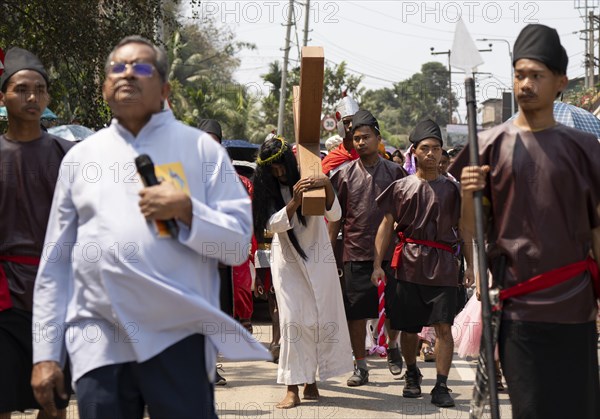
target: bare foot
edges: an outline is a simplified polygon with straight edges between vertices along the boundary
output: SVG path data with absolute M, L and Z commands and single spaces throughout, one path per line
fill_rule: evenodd
M 289 409 L 294 407 L 300 404 L 300 399 L 298 395 L 298 386 L 288 386 L 288 389 L 285 398 L 275 406 L 279 409 Z
M 303 392 L 303 398 L 306 400 L 318 400 L 320 396 L 319 393 L 316 382 L 315 383 L 309 384 L 305 384 Z

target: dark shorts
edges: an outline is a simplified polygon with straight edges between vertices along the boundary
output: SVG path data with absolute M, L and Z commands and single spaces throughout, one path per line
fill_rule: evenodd
M 22 411 L 28 409 L 40 409 L 39 405 L 35 399 L 31 385 L 32 364 L 33 356 L 32 313 L 13 308 L 0 312 L 0 412 Z M 67 365 L 64 372 L 65 382 L 65 389 L 68 395 L 72 394 L 70 370 Z M 55 401 L 58 408 L 63 409 L 68 406 L 70 400 L 63 400 L 57 397 Z
M 395 315 L 389 317 L 392 329 L 398 330 L 410 333 L 419 333 L 423 327 L 439 323 L 444 323 L 452 325 L 457 311 L 457 288 L 445 286 L 429 286 L 398 280 L 396 290 L 396 298 L 394 303 L 398 305 L 395 311 Z
M 232 267 L 230 266 L 219 264 L 220 288 L 220 307 L 222 311 L 229 315 L 233 317 L 234 297 L 233 284 L 233 280 Z
M 148 406 L 148 415 L 153 418 L 204 418 L 209 419 L 216 418 L 214 395 L 214 387 L 209 381 L 205 363 L 205 337 L 198 333 L 185 338 L 169 347 L 159 354 L 143 363 L 131 362 L 110 365 L 92 370 L 82 376 L 77 382 L 77 394 L 79 414 L 80 419 L 142 419 L 144 415 L 144 406 Z
M 373 270 L 373 261 L 361 261 L 359 262 L 346 262 L 344 265 L 344 301 L 347 319 L 352 320 L 373 319 L 378 318 L 378 310 L 379 300 L 377 288 L 371 281 L 371 277 Z M 385 296 L 392 296 L 396 287 L 396 280 L 392 272 L 389 268 L 389 263 L 384 261 L 383 266 L 387 278 L 387 282 L 385 292 Z M 392 303 L 392 299 L 386 297 L 385 301 L 386 305 L 386 316 L 395 315 L 396 305 Z
M 499 345 L 499 353 L 512 407 L 513 418 L 517 419 L 588 418 L 600 418 L 600 385 L 597 348 L 598 338 L 595 322 L 580 324 L 565 324 L 543 323 L 503 320 L 500 328 Z

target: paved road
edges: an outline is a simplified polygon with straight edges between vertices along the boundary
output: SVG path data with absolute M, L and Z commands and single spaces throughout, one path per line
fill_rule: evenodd
M 455 360 L 448 379 L 448 384 L 456 401 L 456 408 L 439 408 L 431 404 L 429 394 L 435 383 L 435 363 L 417 362 L 424 376 L 422 385 L 423 397 L 419 399 L 404 399 L 401 395 L 404 381 L 396 379 L 389 373 L 385 359 L 378 356 L 370 356 L 367 361 L 370 371 L 370 383 L 360 387 L 347 387 L 345 382 L 349 375 L 340 377 L 325 383 L 319 383 L 321 398 L 318 402 L 312 401 L 302 401 L 301 405 L 291 410 L 279 410 L 274 407 L 284 396 L 285 386 L 276 384 L 277 365 L 269 362 L 222 362 L 227 385 L 216 387 L 216 400 L 219 417 L 225 419 L 258 418 L 451 418 L 468 418 L 468 407 L 472 392 L 472 385 L 475 375 L 475 362 Z M 270 325 L 255 325 L 255 334 L 264 343 L 270 340 Z M 501 393 L 500 400 L 502 418 L 511 418 L 510 407 L 507 394 Z
M 429 394 L 435 383 L 435 363 L 418 362 L 424 377 L 422 385 L 423 397 L 419 399 L 404 399 L 401 394 L 404 381 L 394 378 L 388 371 L 385 359 L 378 356 L 370 356 L 367 361 L 370 371 L 370 383 L 360 387 L 347 387 L 345 382 L 349 375 L 340 377 L 319 385 L 321 401 L 302 401 L 301 406 L 288 410 L 279 410 L 274 407 L 284 396 L 285 386 L 276 384 L 277 365 L 270 362 L 231 362 L 220 360 L 224 370 L 223 376 L 227 379 L 227 385 L 216 387 L 216 406 L 219 417 L 225 419 L 260 418 L 455 418 L 468 418 L 468 407 L 472 392 L 472 385 L 475 374 L 475 362 L 455 359 L 449 375 L 448 384 L 456 401 L 456 408 L 439 408 L 431 404 Z M 263 323 L 254 325 L 255 336 L 265 343 L 270 342 L 271 324 Z M 511 418 L 511 413 L 507 393 L 501 393 L 500 401 L 502 418 Z M 71 400 L 67 419 L 78 419 L 75 400 Z M 34 412 L 22 414 L 17 413 L 12 416 L 16 419 L 35 419 Z

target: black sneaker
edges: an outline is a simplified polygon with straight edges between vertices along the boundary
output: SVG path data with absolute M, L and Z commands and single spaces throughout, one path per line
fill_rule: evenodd
M 222 386 L 227 384 L 227 383 L 226 379 L 219 374 L 218 370 L 224 371 L 221 364 L 217 364 L 216 368 L 215 384 L 216 385 Z
M 353 375 L 347 380 L 347 385 L 352 387 L 356 386 L 360 386 L 364 385 L 368 383 L 369 371 L 358 367 L 354 370 L 354 371 Z
M 390 371 L 392 375 L 400 375 L 402 371 L 403 365 L 403 360 L 399 348 L 388 349 L 387 358 L 387 364 Z
M 505 391 L 505 388 L 503 384 L 502 379 L 503 378 L 501 370 L 497 364 L 496 374 L 497 390 L 500 391 Z
M 405 374 L 405 385 L 403 389 L 403 397 L 410 398 L 417 398 L 421 396 L 421 389 L 420 385 L 422 381 L 422 375 L 419 369 L 417 369 L 414 371 L 407 370 Z
M 446 384 L 442 383 L 437 383 L 431 392 L 432 399 L 431 397 L 431 403 L 439 407 L 451 407 L 455 406 L 455 402 L 449 393 L 452 390 L 449 390 Z

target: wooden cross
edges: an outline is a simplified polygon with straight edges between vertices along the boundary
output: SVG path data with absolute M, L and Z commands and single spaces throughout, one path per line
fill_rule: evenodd
M 322 170 L 320 154 L 320 134 L 324 76 L 324 53 L 322 47 L 306 46 L 302 48 L 300 86 L 293 86 L 293 110 L 295 135 L 301 178 L 314 177 L 325 177 Z M 303 192 L 302 201 L 302 214 L 306 216 L 317 215 L 323 215 L 325 211 L 326 199 L 324 187 Z

